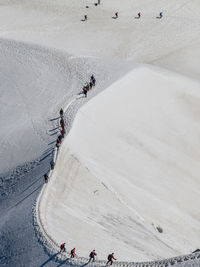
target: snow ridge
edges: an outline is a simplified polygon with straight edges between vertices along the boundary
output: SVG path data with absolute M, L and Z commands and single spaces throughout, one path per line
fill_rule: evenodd
M 63 253 L 59 253 L 60 247 L 59 245 L 51 236 L 46 230 L 41 218 L 41 202 L 45 192 L 50 184 L 44 184 L 42 189 L 37 199 L 33 208 L 34 220 L 34 224 L 36 229 L 36 233 L 40 242 L 44 245 L 50 255 L 56 255 L 56 261 L 60 262 L 65 263 L 69 266 L 85 266 L 89 263 L 87 258 L 77 256 L 75 259 L 70 259 L 70 251 Z M 164 267 L 171 266 L 189 266 L 196 260 L 200 260 L 200 252 L 196 252 L 196 253 L 185 255 L 174 257 L 167 259 L 154 261 L 136 262 L 115 262 L 115 265 L 121 267 L 157 267 L 166 266 Z M 80 97 L 75 96 L 64 108 L 65 120 L 72 120 L 70 113 L 70 109 L 73 103 L 74 104 Z M 105 266 L 106 261 L 101 260 L 97 260 L 93 263 L 90 263 L 90 266 Z M 59 149 L 55 148 L 54 151 L 53 162 L 56 164 L 59 152 Z M 48 172 L 49 180 L 51 180 L 53 173 L 53 169 Z M 197 266 L 196 264 L 191 266 Z

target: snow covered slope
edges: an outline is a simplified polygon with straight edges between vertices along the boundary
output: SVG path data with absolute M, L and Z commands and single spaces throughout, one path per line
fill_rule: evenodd
M 58 1 L 54 0 L 33 1 L 25 0 L 12 0 L 6 1 L 0 0 L 0 30 L 1 37 L 37 43 L 50 47 L 59 48 L 66 51 L 71 54 L 85 55 L 105 57 L 132 59 L 142 63 L 160 62 L 164 65 L 172 66 L 176 65 L 176 68 L 181 65 L 181 70 L 190 73 L 194 72 L 190 69 L 191 64 L 199 54 L 199 50 L 191 47 L 199 44 L 200 40 L 199 33 L 199 15 L 200 4 L 199 0 L 135 0 L 114 0 L 102 0 L 100 6 L 95 6 L 93 0 L 62 0 Z M 175 65 L 176 57 L 180 55 L 184 60 L 184 64 L 179 60 Z M 156 19 L 160 11 L 163 11 L 163 20 Z M 119 19 L 111 19 L 117 10 L 119 14 Z M 88 14 L 88 22 L 82 22 L 84 14 Z M 135 19 L 139 10 L 141 13 L 141 20 Z M 165 61 L 170 55 L 170 60 Z M 180 53 L 185 50 L 187 53 Z
M 77 115 L 72 128 L 60 152 L 57 165 L 52 180 L 46 189 L 41 208 L 42 219 L 48 231 L 58 244 L 65 240 L 72 246 L 77 248 L 79 255 L 87 257 L 88 251 L 93 248 L 97 248 L 99 258 L 104 259 L 109 250 L 115 251 L 119 260 L 153 260 L 183 254 L 197 247 L 199 242 L 200 219 L 197 205 L 200 201 L 199 159 L 199 137 L 200 133 L 199 118 L 200 93 L 199 88 L 199 83 L 178 75 L 158 69 L 154 69 L 144 66 L 132 71 L 105 91 L 82 107 Z M 162 235 L 155 229 L 159 226 L 163 229 Z
M 60 107 L 70 100 L 81 91 L 82 87 L 89 78 L 91 73 L 95 73 L 97 77 L 102 81 L 99 84 L 99 90 L 105 88 L 119 76 L 124 74 L 130 68 L 130 64 L 126 64 L 121 61 L 115 61 L 103 60 L 92 57 L 88 57 L 70 56 L 59 51 L 46 49 L 40 46 L 1 40 L 0 43 L 1 47 L 0 54 L 0 80 L 1 100 L 0 119 L 1 123 L 0 140 L 1 149 L 0 158 L 0 173 L 3 172 L 20 164 L 34 160 L 54 144 L 58 130 L 53 132 L 48 130 L 53 124 L 55 116 Z M 122 63 L 123 69 L 118 68 Z
M 0 250 L 0 265 L 7 266 L 35 266 L 54 265 L 55 254 L 48 259 L 46 252 L 42 250 L 34 234 L 31 212 L 38 191 L 41 187 L 41 179 L 48 168 L 58 132 L 57 114 L 60 107 L 68 104 L 78 93 L 93 72 L 98 80 L 97 87 L 88 96 L 93 97 L 119 79 L 139 63 L 146 63 L 169 69 L 193 78 L 199 81 L 199 45 L 200 41 L 199 28 L 199 0 L 101 0 L 101 6 L 95 6 L 93 0 L 32 0 L 0 0 L 0 148 L 0 189 L 1 195 Z M 105 166 L 98 153 L 104 155 L 104 151 L 94 146 L 97 159 L 91 163 L 87 148 L 81 147 L 80 153 L 74 145 L 72 150 L 76 151 L 80 170 L 76 168 L 67 145 L 62 150 L 68 149 L 66 159 L 74 164 L 74 170 L 79 170 L 81 175 L 88 175 L 93 181 L 97 181 L 96 176 L 102 178 L 118 176 L 131 184 L 136 183 L 136 188 L 141 186 L 144 196 L 149 189 L 151 195 L 155 194 L 155 203 L 169 207 L 175 205 L 170 214 L 181 210 L 182 204 L 173 197 L 178 190 L 171 196 L 168 191 L 172 187 L 159 179 L 164 167 L 168 179 L 168 167 L 161 165 L 173 151 L 172 146 L 176 148 L 175 158 L 171 161 L 178 166 L 170 166 L 171 176 L 176 169 L 177 179 L 183 176 L 183 187 L 190 176 L 192 181 L 187 190 L 195 191 L 194 195 L 179 195 L 184 198 L 191 197 L 179 215 L 186 214 L 184 218 L 195 218 L 190 222 L 183 225 L 191 224 L 196 232 L 196 192 L 200 190 L 195 179 L 198 169 L 194 163 L 198 156 L 198 128 L 194 121 L 198 122 L 199 114 L 198 110 L 199 98 L 196 92 L 198 84 L 176 75 L 172 83 L 171 73 L 161 75 L 160 71 L 148 69 L 141 71 L 152 86 L 157 81 L 160 87 L 164 86 L 167 102 L 158 94 L 166 110 L 157 117 L 164 131 L 155 131 L 143 133 L 145 145 L 151 145 L 155 138 L 160 148 L 158 162 L 153 162 L 150 170 L 152 186 L 141 184 L 149 171 L 148 164 L 143 167 L 143 173 L 139 179 L 134 167 L 140 172 L 142 163 L 133 165 L 130 170 L 133 174 L 134 181 L 127 178 L 128 174 L 116 169 L 114 173 L 107 175 L 120 160 L 116 158 L 116 162 L 107 160 Z M 139 251 L 138 246 L 133 255 L 135 259 L 156 258 L 161 255 L 176 255 L 180 252 L 192 250 L 197 237 L 180 236 L 180 246 L 176 239 L 169 239 L 171 223 L 157 219 L 155 210 L 153 223 L 150 215 L 145 213 L 148 218 L 140 215 L 147 204 L 136 203 L 131 200 L 131 216 L 135 213 L 134 224 L 138 219 L 140 223 L 134 232 L 134 240 L 140 240 L 140 230 L 151 239 L 152 243 L 145 245 L 146 251 Z M 130 136 L 120 132 L 116 139 L 109 141 L 109 146 L 119 141 L 119 148 L 132 157 L 133 143 L 136 145 L 135 152 L 143 159 L 147 160 L 138 132 L 133 142 Z M 138 90 L 144 79 L 138 70 L 131 74 L 132 78 L 127 76 L 118 83 L 128 87 L 137 80 Z M 118 247 L 126 237 L 132 240 L 125 247 L 130 252 L 133 240 L 116 219 L 114 228 L 121 234 L 116 243 Z M 70 125 L 78 108 L 85 102 L 85 98 L 73 102 L 68 115 Z M 112 198 L 114 204 L 118 196 L 119 208 L 125 209 L 123 214 L 127 214 L 129 206 L 120 199 L 119 193 Z M 60 234 L 51 225 L 47 225 L 51 235 L 59 242 Z M 100 119 L 99 128 L 116 129 L 115 124 L 107 123 L 103 117 L 105 126 Z M 194 89 L 194 96 L 187 96 L 185 84 Z M 159 222 L 164 232 L 161 236 L 154 229 Z M 175 129 L 177 139 L 169 137 L 168 129 Z M 161 245 L 157 256 L 153 250 L 154 242 Z M 96 223 L 97 218 L 92 216 L 93 220 L 87 219 L 85 225 Z M 124 110 L 123 116 L 127 116 L 126 105 L 120 103 L 119 107 Z M 163 113 L 166 120 L 167 131 L 160 119 Z M 111 136 L 103 131 L 103 139 L 108 142 Z M 178 89 L 185 97 L 175 98 Z M 116 11 L 120 12 L 118 20 L 112 18 Z M 163 11 L 163 20 L 156 18 L 160 11 Z M 130 258 L 124 249 L 120 257 Z M 148 89 L 140 99 L 149 98 Z M 134 18 L 140 10 L 142 16 L 140 20 Z M 88 22 L 80 21 L 86 13 L 88 17 Z M 86 247 L 81 246 L 80 253 L 86 254 Z M 167 186 L 166 196 L 160 183 Z M 163 142 L 166 155 L 160 151 Z M 150 97 L 149 108 L 155 104 Z M 62 160 L 57 163 L 62 168 L 67 169 L 62 164 Z M 114 93 L 109 106 L 113 106 L 112 100 L 116 98 Z M 107 253 L 106 249 L 101 253 L 102 258 Z M 145 117 L 141 117 L 142 123 L 146 124 Z M 140 109 L 138 100 L 134 107 Z M 165 130 L 164 140 L 157 138 L 163 135 Z M 86 174 L 85 166 L 91 169 Z M 177 160 L 179 156 L 184 158 L 180 162 Z M 148 148 L 155 155 L 153 147 Z M 103 231 L 103 225 L 96 236 Z M 176 112 L 178 117 L 171 120 Z M 159 201 L 161 192 L 164 199 Z M 95 127 L 99 135 L 102 131 Z M 101 141 L 90 138 L 95 143 Z M 182 171 L 182 163 L 187 166 Z M 99 194 L 94 188 L 94 196 Z M 75 214 L 80 219 L 86 217 Z M 186 125 L 192 126 L 183 131 Z M 102 212 L 106 211 L 107 200 L 104 208 Z M 168 245 L 164 254 L 162 249 Z M 31 239 L 31 248 L 27 246 Z M 168 105 L 175 110 L 167 109 Z M 62 186 L 65 181 L 59 180 Z M 183 133 L 182 139 L 177 137 Z M 107 219 L 103 224 L 111 222 Z M 75 240 L 71 236 L 71 244 Z M 111 198 L 110 193 L 105 197 Z M 158 183 L 158 190 L 154 183 Z M 60 207 L 56 206 L 62 214 Z M 174 229 L 178 226 L 176 221 Z M 189 206 L 192 201 L 191 211 Z M 25 231 L 22 224 L 26 225 Z M 187 178 L 185 172 L 189 172 Z M 77 207 L 77 213 L 81 207 Z M 123 127 L 127 126 L 124 121 Z M 169 87 L 174 89 L 168 91 Z M 124 219 L 128 223 L 129 219 Z M 155 94 L 159 93 L 156 89 Z

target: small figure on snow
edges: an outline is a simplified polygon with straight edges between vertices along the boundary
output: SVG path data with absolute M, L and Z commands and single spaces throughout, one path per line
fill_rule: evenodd
M 49 178 L 47 174 L 44 174 L 44 177 L 45 183 L 48 183 L 48 178 Z
M 159 16 L 160 20 L 163 16 L 163 12 L 160 12 Z
M 60 110 L 60 117 L 63 117 L 64 112 L 62 108 Z
M 84 21 L 87 21 L 88 18 L 87 15 L 84 15 Z
M 66 251 L 65 244 L 67 243 L 62 243 L 60 246 L 60 252 L 65 252 Z
M 61 134 L 62 138 L 64 138 L 65 133 L 65 129 L 63 128 L 62 127 Z
M 113 260 L 116 260 L 116 258 L 114 258 L 114 253 L 108 255 L 108 260 L 106 264 L 107 265 L 110 263 L 111 266 L 113 264 Z
M 75 248 L 74 247 L 71 251 L 71 258 L 74 258 L 76 256 L 75 252 Z
M 89 262 L 92 260 L 93 263 L 95 260 L 95 256 L 97 256 L 96 252 L 95 251 L 94 249 L 92 252 L 91 250 L 91 253 L 89 255 Z
M 139 11 L 137 19 L 138 18 L 142 17 L 141 16 L 141 13 Z
M 61 118 L 60 123 L 61 128 L 63 129 L 65 127 L 65 123 L 63 118 Z
M 60 120 L 60 126 L 63 122 L 64 124 L 64 119 L 62 117 Z
M 89 91 L 91 89 L 90 84 L 91 83 L 87 83 L 87 87 Z
M 115 18 L 118 18 L 118 12 L 115 12 Z
M 56 146 L 58 149 L 61 143 L 61 139 L 59 138 L 57 138 L 56 145 Z
M 87 98 L 88 87 L 86 86 L 83 87 L 83 92 L 86 98 Z
M 92 83 L 94 87 L 96 83 L 95 77 L 94 79 L 94 75 L 92 75 L 90 79 L 90 80 Z
M 50 163 L 51 169 L 52 171 L 54 169 L 55 163 L 54 164 L 53 159 Z
M 92 81 L 90 81 L 89 84 L 89 85 L 92 90 L 93 85 Z

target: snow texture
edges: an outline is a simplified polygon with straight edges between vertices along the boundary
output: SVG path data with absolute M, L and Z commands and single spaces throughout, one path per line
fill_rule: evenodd
M 93 266 L 102 266 L 109 252 L 115 251 L 119 266 L 200 266 L 200 254 L 187 254 L 199 247 L 199 164 L 199 60 L 199 14 L 200 4 L 198 0 L 135 0 L 101 0 L 100 6 L 95 6 L 93 0 L 46 0 L 42 1 L 12 0 L 0 1 L 0 147 L 0 266 L 85 266 L 89 251 L 95 247 L 98 251 L 98 261 Z M 43 175 L 49 172 L 52 159 L 56 157 L 55 142 L 60 130 L 58 114 L 60 107 L 64 107 L 68 135 L 61 146 L 53 173 L 48 184 L 43 185 Z M 76 246 L 79 257 L 72 261 L 67 258 L 69 254 L 59 255 L 58 245 L 64 238 L 67 243 L 67 251 Z M 89 79 L 93 73 L 98 85 L 88 93 L 88 99 L 83 98 L 80 93 L 83 86 Z M 115 12 L 119 13 L 118 19 L 112 18 Z M 163 10 L 163 19 L 156 18 Z M 85 14 L 89 16 L 86 22 L 82 21 Z M 141 19 L 135 18 L 141 11 Z M 90 99 L 89 103 L 81 108 Z M 161 260 L 167 257 L 171 259 Z

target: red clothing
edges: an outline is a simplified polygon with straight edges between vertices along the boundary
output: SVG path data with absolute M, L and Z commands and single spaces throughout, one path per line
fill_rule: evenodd
M 90 255 L 92 257 L 94 257 L 95 253 L 93 250 Z
M 65 132 L 64 127 L 61 131 L 61 135 L 64 136 Z
M 74 247 L 71 251 L 71 258 L 74 258 L 76 254 L 75 253 L 75 249 Z
M 117 260 L 114 258 L 114 254 L 109 254 L 108 256 L 108 260 L 106 264 L 107 265 L 110 263 L 111 266 L 113 264 L 113 260 Z

